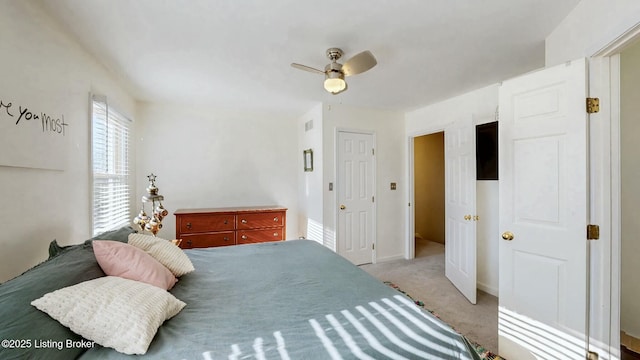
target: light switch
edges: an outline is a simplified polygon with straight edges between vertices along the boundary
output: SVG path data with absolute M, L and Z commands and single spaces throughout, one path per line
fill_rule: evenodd
M 396 184 L 395 182 L 391 182 L 390 185 L 390 189 L 392 190 L 396 190 Z

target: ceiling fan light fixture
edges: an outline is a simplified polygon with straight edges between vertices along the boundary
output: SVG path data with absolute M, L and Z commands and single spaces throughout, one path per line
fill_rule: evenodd
M 347 84 L 344 77 L 358 74 L 367 71 L 372 68 L 377 64 L 377 60 L 370 51 L 366 50 L 359 53 L 349 59 L 343 64 L 336 62 L 342 57 L 343 53 L 341 49 L 337 48 L 331 48 L 326 51 L 326 56 L 332 61 L 324 67 L 324 71 L 308 66 L 296 63 L 291 63 L 291 66 L 297 69 L 318 74 L 325 74 L 324 89 L 334 95 L 347 90 Z
M 347 84 L 344 79 L 344 75 L 340 72 L 334 71 L 327 72 L 325 77 L 324 86 L 325 90 L 335 95 L 344 91 L 347 89 Z

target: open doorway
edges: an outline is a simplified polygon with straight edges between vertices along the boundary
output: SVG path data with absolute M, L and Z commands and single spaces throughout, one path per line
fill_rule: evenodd
M 415 190 L 414 194 L 415 212 L 415 240 L 414 245 L 416 258 L 427 256 L 436 253 L 444 254 L 445 236 L 445 194 L 444 131 L 431 134 L 420 136 L 414 138 L 414 184 Z
M 412 136 L 410 140 L 412 190 L 413 205 L 410 209 L 409 218 L 413 217 L 412 235 L 407 243 L 407 258 L 415 258 L 439 252 L 444 255 L 446 242 L 445 195 L 446 191 L 445 178 L 445 131 L 439 129 L 429 133 Z M 476 136 L 477 178 L 475 182 L 476 194 L 476 210 L 473 222 L 477 225 L 476 231 L 477 245 L 477 289 L 493 296 L 498 296 L 498 266 L 499 262 L 498 251 L 499 234 L 498 223 L 498 196 L 499 190 L 497 174 L 497 119 L 487 118 L 476 121 L 475 130 Z
M 428 301 L 441 316 L 467 334 L 473 337 L 487 348 L 497 352 L 497 280 L 498 248 L 497 223 L 498 179 L 476 181 L 475 170 L 470 171 L 471 185 L 476 190 L 472 197 L 477 200 L 477 211 L 464 212 L 460 217 L 470 213 L 469 220 L 463 220 L 468 224 L 476 224 L 475 233 L 477 240 L 477 269 L 478 273 L 477 294 L 475 305 L 459 290 L 445 274 L 447 254 L 454 254 L 445 247 L 457 243 L 447 236 L 447 216 L 446 212 L 447 182 L 447 142 L 455 138 L 455 132 L 460 127 L 450 126 L 410 136 L 409 140 L 410 192 L 411 203 L 409 208 L 410 230 L 407 240 L 407 259 L 415 258 L 405 265 L 416 264 L 419 270 L 397 281 L 415 290 L 417 294 L 424 294 L 423 300 Z M 470 136 L 476 135 L 476 126 L 496 121 L 493 117 L 465 125 Z M 476 150 L 476 154 L 471 154 L 470 158 L 475 164 L 477 153 L 483 153 Z M 449 150 L 450 160 L 457 160 L 453 155 Z M 458 174 L 451 173 L 452 178 L 461 178 Z M 399 272 L 402 267 L 395 266 L 394 272 Z M 452 170 L 461 168 L 453 166 Z

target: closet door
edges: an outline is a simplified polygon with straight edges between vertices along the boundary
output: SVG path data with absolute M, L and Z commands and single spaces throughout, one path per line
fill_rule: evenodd
M 477 274 L 476 253 L 476 165 L 475 142 L 475 127 L 471 118 L 457 122 L 445 129 L 445 270 L 445 275 L 472 304 L 476 303 Z

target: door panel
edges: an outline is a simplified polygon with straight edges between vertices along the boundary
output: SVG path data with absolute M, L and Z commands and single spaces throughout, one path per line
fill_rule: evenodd
M 587 244 L 586 240 L 587 202 L 587 116 L 585 110 L 586 84 L 586 67 L 584 59 L 532 73 L 504 82 L 499 95 L 500 119 L 499 135 L 500 139 L 500 228 L 505 234 L 499 245 L 500 264 L 499 279 L 499 353 L 507 359 L 529 359 L 534 354 L 544 358 L 585 359 L 585 337 L 587 305 Z M 506 231 L 513 233 L 513 238 L 509 241 Z
M 476 304 L 477 275 L 476 270 L 476 190 L 475 128 L 470 119 L 458 122 L 445 130 L 445 254 L 445 275 L 461 292 L 471 303 Z
M 562 147 L 564 142 L 562 137 L 552 136 L 545 138 L 514 140 L 513 144 L 514 162 L 514 174 L 513 183 L 515 195 L 512 205 L 517 223 L 545 224 L 554 227 L 562 227 L 565 219 L 561 219 L 562 198 L 560 192 L 562 184 L 560 162 L 564 156 Z M 546 169 L 540 172 L 539 169 Z
M 375 238 L 373 193 L 375 175 L 372 148 L 373 150 L 373 134 L 338 131 L 338 137 L 337 161 L 338 167 L 337 173 L 338 227 L 338 253 L 358 265 L 372 262 L 373 256 L 372 246 Z

